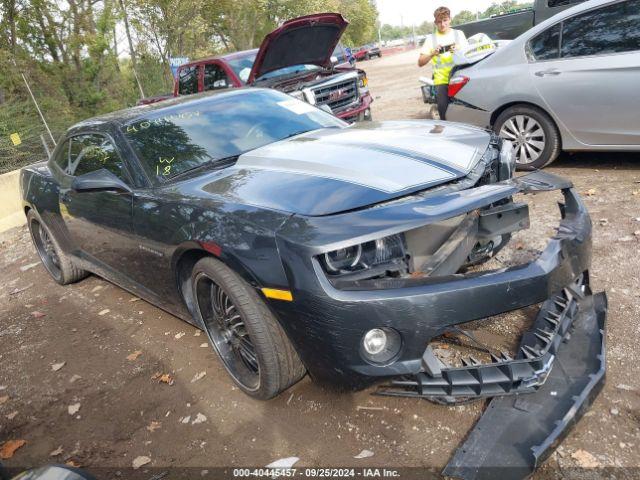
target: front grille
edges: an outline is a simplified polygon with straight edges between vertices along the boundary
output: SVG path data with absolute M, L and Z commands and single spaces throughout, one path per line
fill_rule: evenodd
M 316 105 L 320 106 L 325 104 L 329 106 L 333 112 L 335 112 L 348 106 L 357 101 L 357 79 L 352 79 L 354 78 L 329 85 L 324 85 L 314 89 L 313 91 L 316 101 Z

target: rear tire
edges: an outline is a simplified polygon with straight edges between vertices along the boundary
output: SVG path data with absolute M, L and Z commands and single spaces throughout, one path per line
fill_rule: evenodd
M 61 285 L 65 285 L 76 282 L 88 276 L 90 273 L 75 266 L 72 260 L 67 254 L 63 252 L 58 243 L 50 231 L 42 222 L 32 209 L 27 214 L 27 224 L 35 247 L 45 268 L 55 281 Z
M 516 157 L 516 169 L 521 170 L 534 170 L 543 168 L 553 162 L 558 156 L 561 150 L 560 136 L 554 121 L 543 110 L 527 105 L 517 105 L 508 108 L 498 116 L 494 124 L 494 131 L 501 137 L 514 143 L 514 153 Z
M 263 400 L 272 398 L 297 382 L 305 375 L 306 370 L 285 332 L 258 293 L 231 269 L 218 260 L 211 257 L 205 257 L 195 264 L 191 277 L 194 300 L 200 318 L 211 343 L 218 354 L 225 368 L 236 384 L 249 396 Z

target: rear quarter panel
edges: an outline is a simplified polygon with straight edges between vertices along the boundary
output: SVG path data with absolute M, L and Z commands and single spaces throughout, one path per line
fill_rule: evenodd
M 51 213 L 59 213 L 58 195 L 59 191 L 58 186 L 53 177 L 45 161 L 21 169 L 20 174 L 20 190 L 22 198 L 23 208 L 34 208 L 40 215 Z
M 25 215 L 28 209 L 32 209 L 40 219 L 50 230 L 62 250 L 68 253 L 72 251 L 72 244 L 62 220 L 59 203 L 59 187 L 46 162 L 42 162 L 20 169 L 20 189 Z

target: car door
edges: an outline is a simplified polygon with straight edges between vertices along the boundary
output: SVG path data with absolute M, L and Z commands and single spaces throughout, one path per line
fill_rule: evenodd
M 637 91 L 640 80 L 640 0 L 625 0 L 612 3 L 574 15 L 549 28 L 532 39 L 529 44 L 532 60 L 529 66 L 531 78 L 538 92 L 557 121 L 563 124 L 580 143 L 591 146 L 604 145 L 640 145 L 640 123 L 637 118 L 640 107 L 640 96 Z
M 94 133 L 71 136 L 66 167 L 64 171 L 69 180 L 60 185 L 59 204 L 62 219 L 66 227 L 72 251 L 75 255 L 99 267 L 128 275 L 132 238 L 132 193 L 114 190 L 76 191 L 73 187 L 73 180 L 89 173 L 104 169 L 113 174 L 128 185 L 132 185 L 131 177 L 124 162 L 111 138 L 105 135 Z

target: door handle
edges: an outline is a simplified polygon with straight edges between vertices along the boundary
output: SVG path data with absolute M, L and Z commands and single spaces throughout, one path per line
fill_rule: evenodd
M 548 70 L 547 70 L 535 72 L 535 75 L 539 77 L 543 77 L 547 75 L 549 75 L 556 76 L 561 74 L 561 72 L 559 70 L 555 69 L 550 69 Z

